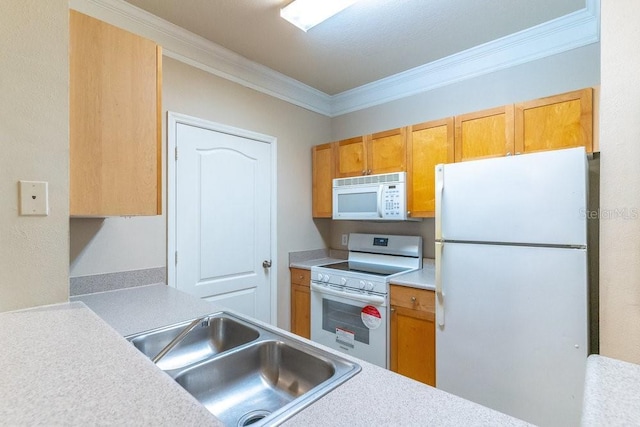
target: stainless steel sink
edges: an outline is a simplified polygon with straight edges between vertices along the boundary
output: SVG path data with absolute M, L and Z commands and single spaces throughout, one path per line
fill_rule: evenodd
M 205 324 L 196 327 L 178 344 L 156 364 L 163 370 L 172 370 L 182 368 L 212 357 L 217 354 L 226 351 L 255 340 L 260 336 L 258 330 L 241 323 L 228 316 L 211 316 Z M 187 321 L 167 327 L 143 333 L 129 338 L 132 343 L 143 353 L 152 359 L 176 336 L 191 322 Z
M 158 362 L 158 366 L 189 392 L 227 426 L 244 426 L 277 425 L 359 372 L 360 366 L 340 356 L 307 344 L 268 328 L 225 312 L 209 315 L 209 322 L 196 327 Z M 183 322 L 176 325 L 127 337 L 141 351 L 152 358 L 191 322 Z M 217 332 L 207 332 L 212 328 Z

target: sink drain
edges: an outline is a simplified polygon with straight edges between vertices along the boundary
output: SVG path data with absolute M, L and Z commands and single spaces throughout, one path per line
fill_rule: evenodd
M 260 421 L 271 414 L 271 412 L 266 410 L 256 410 L 248 413 L 241 417 L 238 422 L 238 427 L 242 427 L 251 425 Z

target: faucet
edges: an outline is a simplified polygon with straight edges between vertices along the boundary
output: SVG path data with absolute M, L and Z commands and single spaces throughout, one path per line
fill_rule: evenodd
M 184 339 L 196 326 L 202 322 L 203 326 L 209 326 L 209 315 L 198 318 L 194 320 L 186 327 L 174 338 L 154 357 L 151 360 L 156 364 L 168 353 Z

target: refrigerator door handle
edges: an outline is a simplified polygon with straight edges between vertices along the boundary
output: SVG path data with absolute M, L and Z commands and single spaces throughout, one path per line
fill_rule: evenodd
M 435 281 L 436 303 L 436 322 L 441 328 L 444 327 L 444 301 L 442 283 L 442 275 L 441 271 L 442 259 L 442 255 L 444 243 L 436 241 L 435 246 Z
M 444 170 L 443 172 L 444 164 L 438 164 L 435 169 L 436 190 L 435 193 L 435 240 L 437 241 L 442 239 L 442 230 L 441 226 L 442 216 L 442 196 L 444 188 Z

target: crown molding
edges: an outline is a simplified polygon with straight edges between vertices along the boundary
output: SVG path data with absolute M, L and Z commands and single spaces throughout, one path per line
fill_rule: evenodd
M 163 47 L 163 55 L 180 61 L 220 77 L 307 109 L 327 116 L 331 115 L 331 97 L 324 93 L 274 70 L 247 59 L 236 53 L 132 5 L 122 0 L 70 0 L 70 8 L 155 41 Z
M 386 78 L 331 96 L 264 66 L 260 65 L 216 44 L 140 9 L 122 0 L 70 0 L 70 8 L 151 39 L 163 46 L 163 54 L 212 74 L 301 107 L 330 117 L 334 117 L 425 92 L 433 89 L 549 56 L 600 41 L 600 0 L 586 0 L 585 8 L 567 15 L 496 40 Z
M 553 55 L 598 42 L 600 38 L 600 0 L 586 0 L 586 7 L 578 11 L 484 44 L 389 77 L 332 96 L 332 117 L 338 116 L 414 95 L 444 86 Z

